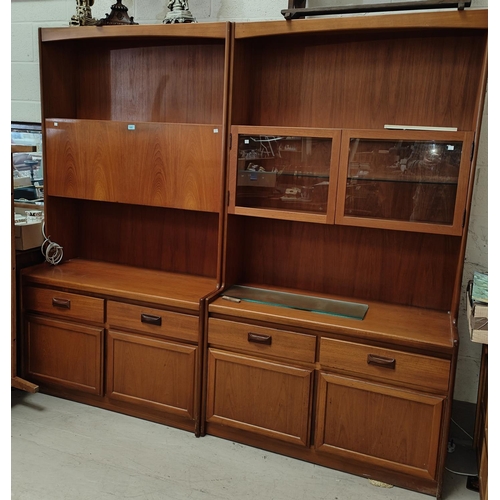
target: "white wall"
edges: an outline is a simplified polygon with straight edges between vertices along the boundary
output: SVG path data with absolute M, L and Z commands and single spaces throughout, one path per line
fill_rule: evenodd
M 11 0 L 11 121 L 39 122 L 41 118 L 38 64 L 38 50 L 37 31 L 39 26 L 67 26 L 76 9 L 76 0 Z M 488 205 L 487 104 L 484 114 L 478 157 L 474 194 L 464 268 L 463 289 L 475 270 L 488 271 Z M 288 7 L 288 0 L 189 0 L 189 8 L 199 22 L 227 20 L 234 21 L 284 19 L 280 11 Z M 481 346 L 470 341 L 465 316 L 465 303 L 462 299 L 459 321 L 460 347 L 454 399 L 470 402 L 476 401 Z M 167 13 L 167 0 L 123 0 L 123 4 L 129 8 L 128 14 L 141 24 L 160 24 Z M 95 0 L 92 13 L 96 19 L 103 18 L 115 0 Z M 352 4 L 355 0 L 310 0 L 309 6 L 338 5 Z M 472 7 L 488 8 L 488 0 L 472 0 Z M 366 0 L 358 3 L 377 3 L 381 0 Z

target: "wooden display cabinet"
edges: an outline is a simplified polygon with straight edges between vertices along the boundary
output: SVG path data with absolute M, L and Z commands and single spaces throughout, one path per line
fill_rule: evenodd
M 223 254 L 223 290 L 208 306 L 205 432 L 440 497 L 442 485 L 458 348 L 457 322 L 463 264 L 486 79 L 487 57 L 487 10 L 353 16 L 330 19 L 312 19 L 234 24 L 229 110 L 232 136 L 228 177 L 229 196 Z M 278 185 L 276 160 L 247 158 L 246 140 L 331 136 L 327 202 L 318 207 L 299 200 L 288 210 L 285 202 L 287 185 Z M 362 318 L 300 306 L 295 299 L 283 306 L 268 298 L 270 292 L 306 296 L 305 304 L 320 299 L 369 307 Z M 265 330 L 315 338 L 315 359 L 301 360 L 273 350 L 275 335 Z M 410 151 L 421 147 L 431 153 L 443 147 L 437 175 L 409 168 Z M 273 341 L 256 351 L 249 335 L 260 332 Z M 310 394 L 290 373 L 311 375 Z M 281 408 L 304 426 L 290 430 Z M 256 405 L 240 412 L 247 389 Z M 294 177 L 289 194 L 307 185 Z M 252 296 L 237 294 L 242 288 L 254 290 Z M 223 402 L 238 401 L 236 410 Z M 418 194 L 429 200 L 417 203 Z
M 221 262 L 227 129 L 226 102 L 228 83 L 230 25 L 225 23 L 185 26 L 148 25 L 63 28 L 43 28 L 39 32 L 44 149 L 46 234 L 64 249 L 64 262 L 53 268 L 47 264 L 26 271 L 23 276 L 25 324 L 24 364 L 26 377 L 40 381 L 40 389 L 53 394 L 173 425 L 199 434 L 200 425 L 202 318 L 206 299 L 217 288 L 221 278 Z M 97 325 L 88 317 L 72 318 L 65 323 L 50 319 L 61 312 L 50 304 L 43 308 L 30 302 L 30 289 L 45 290 L 51 294 L 72 293 L 70 317 L 77 302 L 94 300 L 100 302 L 102 316 Z M 49 357 L 42 344 L 47 340 L 53 348 Z

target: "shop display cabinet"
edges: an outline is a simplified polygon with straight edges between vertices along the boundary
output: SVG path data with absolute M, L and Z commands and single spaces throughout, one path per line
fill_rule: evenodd
M 223 291 L 208 307 L 205 429 L 207 433 L 440 497 L 442 484 L 458 348 L 457 317 L 468 222 L 486 80 L 487 11 L 457 11 L 355 16 L 282 22 L 235 23 L 229 103 L 231 130 L 228 181 L 229 196 L 224 244 Z M 361 317 L 351 313 L 362 307 Z

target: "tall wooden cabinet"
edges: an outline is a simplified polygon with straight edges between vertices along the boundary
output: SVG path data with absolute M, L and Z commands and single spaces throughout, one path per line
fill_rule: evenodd
M 89 27 L 40 29 L 40 48 L 46 189 L 46 234 L 63 248 L 65 262 L 54 268 L 45 264 L 24 274 L 25 345 L 24 372 L 48 392 L 199 432 L 200 417 L 203 316 L 206 298 L 218 288 L 221 272 L 221 242 L 223 223 L 227 115 L 226 107 L 229 61 L 229 23 L 202 25 Z
M 41 29 L 40 47 L 45 145 L 47 234 L 64 248 L 64 263 L 54 267 L 45 264 L 23 272 L 24 375 L 50 393 L 194 431 L 198 435 L 211 434 L 437 496 L 441 489 L 458 348 L 457 313 L 486 78 L 487 11 L 466 10 L 249 23 Z
M 228 208 L 224 246 L 224 290 L 208 307 L 206 432 L 440 497 L 458 348 L 457 313 L 479 129 L 486 79 L 487 11 L 453 11 L 235 24 L 232 45 L 232 74 L 229 101 L 231 133 L 228 173 Z

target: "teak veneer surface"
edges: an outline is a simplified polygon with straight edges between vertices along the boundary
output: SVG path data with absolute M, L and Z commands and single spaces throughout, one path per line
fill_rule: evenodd
M 102 27 L 91 26 L 68 28 L 44 28 L 41 32 L 41 41 L 44 42 L 77 39 L 96 38 L 128 38 L 145 37 L 149 38 L 169 36 L 169 37 L 218 38 L 223 39 L 227 35 L 228 23 L 222 22 L 218 23 L 200 23 L 185 25 L 181 24 L 169 25 L 161 24 L 149 25 L 145 24 L 126 26 L 100 26 Z
M 371 15 L 336 17 L 334 23 L 329 19 L 304 19 L 285 22 L 281 21 L 273 21 L 236 23 L 234 31 L 236 39 L 243 38 L 289 34 L 333 32 L 332 31 L 376 30 L 383 31 L 404 31 L 410 29 L 425 29 L 429 28 L 450 29 L 462 28 L 467 29 L 488 28 L 488 10 L 484 9 L 476 10 L 472 9 L 452 12 L 437 12 L 402 14 Z
M 387 343 L 416 349 L 437 351 L 442 353 L 451 354 L 456 340 L 453 326 L 448 313 L 420 308 L 399 306 L 371 301 L 364 301 L 369 307 L 363 320 L 352 319 L 276 306 L 259 304 L 247 302 L 234 303 L 218 297 L 209 307 L 210 314 L 220 316 L 268 323 L 274 323 L 283 327 L 309 329 L 323 333 L 340 335 L 347 339 L 354 339 Z M 329 297 L 338 300 L 349 300 L 347 297 Z M 324 297 L 323 293 L 314 295 Z
M 102 296 L 133 300 L 180 308 L 198 312 L 200 300 L 216 288 L 216 280 L 208 278 L 129 267 L 115 264 L 76 259 L 54 266 L 44 264 L 30 269 L 26 275 L 25 280 L 35 284 L 59 287 Z

